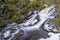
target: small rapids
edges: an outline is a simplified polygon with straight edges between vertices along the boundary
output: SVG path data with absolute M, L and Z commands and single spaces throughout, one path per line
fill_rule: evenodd
M 40 11 L 38 11 L 34 10 L 33 13 L 30 11 L 29 11 L 28 15 L 31 15 L 28 17 L 29 19 L 20 24 L 15 23 L 9 24 L 7 24 L 7 27 L 3 30 L 1 34 L 1 38 L 0 39 L 3 40 L 24 40 L 29 37 L 30 37 L 29 40 L 53 40 L 55 38 L 59 40 L 60 38 L 59 39 L 60 34 L 58 33 L 52 33 L 55 32 L 57 32 L 57 28 L 56 28 L 55 24 L 48 22 L 51 20 L 55 18 L 56 14 L 56 12 L 55 5 L 52 5 L 48 7 L 44 9 L 43 9 Z M 34 38 L 34 35 L 38 35 L 34 33 L 38 33 L 39 37 L 35 36 Z M 42 27 L 43 24 L 43 29 Z M 50 31 L 54 31 L 52 32 Z M 33 35 L 33 36 L 32 37 L 32 35 Z M 48 36 L 49 36 L 49 37 L 48 38 Z M 37 39 L 34 39 L 35 38 Z

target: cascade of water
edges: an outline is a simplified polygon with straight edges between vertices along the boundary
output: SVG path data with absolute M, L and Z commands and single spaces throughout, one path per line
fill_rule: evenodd
M 60 40 L 60 33 L 54 33 L 50 32 L 47 34 L 51 37 L 45 39 L 43 38 L 37 40 Z
M 15 39 L 12 39 L 12 37 L 14 37 L 15 35 L 14 33 L 16 33 L 16 34 L 19 33 L 19 35 L 21 35 L 21 36 L 19 36 L 20 37 L 20 40 L 23 40 L 32 34 L 32 33 L 36 31 L 40 31 L 40 28 L 44 23 L 50 19 L 54 18 L 56 16 L 54 15 L 55 14 L 55 5 L 53 5 L 42 10 L 38 13 L 37 14 L 35 13 L 35 14 L 33 14 L 32 18 L 28 20 L 27 22 L 20 24 L 20 26 L 19 27 L 21 27 L 20 29 L 17 28 L 17 31 L 11 34 L 14 34 L 14 35 L 12 35 L 12 37 L 7 40 L 15 40 Z M 36 18 L 38 15 L 39 21 L 35 25 L 33 25 L 34 23 L 33 22 L 35 22 Z M 1 36 L 1 39 L 3 40 L 4 37 L 6 39 L 5 37 Z M 25 25 L 26 27 L 21 27 L 22 25 Z M 8 35 L 6 37 L 8 37 L 9 36 L 9 32 L 7 32 Z M 32 26 L 29 26 L 30 24 L 32 24 Z M 3 35 L 5 36 L 4 33 L 2 34 Z M 21 32 L 23 35 L 21 35 Z M 16 25 L 15 27 L 17 27 Z M 3 31 L 4 32 L 5 30 Z M 53 16 L 52 16 L 53 15 Z M 38 20 L 38 19 L 37 19 Z M 33 23 L 33 24 L 32 24 Z M 13 27 L 13 26 L 12 27 Z M 9 29 L 8 29 L 9 30 Z M 22 31 L 22 32 L 21 31 Z M 5 32 L 6 33 L 6 32 Z

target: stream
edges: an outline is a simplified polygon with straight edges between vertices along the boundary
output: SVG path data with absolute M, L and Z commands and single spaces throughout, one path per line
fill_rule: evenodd
M 9 24 L 7 24 L 7 27 L 1 32 L 1 36 L 0 40 L 54 40 L 52 39 L 56 40 L 59 40 L 60 39 L 59 35 L 60 37 L 60 33 L 57 33 L 57 28 L 56 27 L 54 23 L 50 23 L 49 21 L 55 18 L 56 14 L 56 10 L 55 5 L 50 5 L 52 6 L 46 7 L 47 8 L 40 10 L 42 11 L 37 11 L 35 10 L 33 14 L 29 17 L 28 16 L 29 19 L 24 22 L 20 24 L 15 23 Z M 30 13 L 27 14 L 30 15 Z M 55 31 L 56 33 L 54 33 Z M 55 38 L 56 38 L 57 39 L 55 39 Z

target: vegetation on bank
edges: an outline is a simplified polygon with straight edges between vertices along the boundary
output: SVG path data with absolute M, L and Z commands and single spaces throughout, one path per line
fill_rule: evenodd
M 60 30 L 59 25 L 60 27 L 60 0 L 0 0 L 0 27 L 9 23 L 17 22 L 17 23 L 21 21 L 22 19 L 21 20 L 21 15 L 25 15 L 26 14 L 27 16 L 27 12 L 30 10 L 34 10 L 34 9 L 38 10 L 39 9 L 40 10 L 44 8 L 45 8 L 44 5 L 45 4 L 49 5 L 54 4 L 56 5 L 57 13 L 57 17 L 54 22 L 55 22 L 58 29 Z

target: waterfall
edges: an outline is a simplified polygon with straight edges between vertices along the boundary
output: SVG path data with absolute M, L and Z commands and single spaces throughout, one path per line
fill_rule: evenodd
M 36 11 L 34 12 L 34 14 L 32 14 L 31 18 L 25 22 L 17 25 L 16 24 L 13 24 L 13 25 L 7 28 L 6 28 L 2 31 L 1 38 L 2 40 L 4 40 L 4 38 L 6 39 L 6 37 L 8 37 L 8 40 L 15 40 L 16 39 L 16 34 L 19 37 L 20 40 L 23 40 L 28 37 L 33 33 L 37 31 L 41 31 L 41 29 L 40 29 L 44 23 L 44 28 L 45 30 L 50 31 L 50 29 L 52 29 L 53 28 L 53 26 L 51 26 L 52 24 L 49 26 L 49 24 L 46 24 L 46 23 L 48 20 L 53 19 L 56 15 L 55 15 L 56 11 L 55 11 L 56 9 L 55 9 L 55 5 L 52 5 L 44 9 L 43 9 L 40 12 L 36 13 Z M 14 30 L 15 30 L 14 33 L 11 33 L 11 32 L 9 33 L 9 31 L 6 31 L 7 29 L 11 31 L 12 31 L 11 28 Z M 48 28 L 48 26 L 50 27 Z M 10 34 L 12 35 L 10 36 Z M 19 35 L 21 35 L 20 37 Z M 3 37 L 4 35 L 5 37 Z M 6 34 L 8 34 L 6 35 Z M 48 28 L 48 29 L 47 28 Z M 43 34 L 42 34 L 43 35 Z M 10 37 L 10 38 L 9 37 Z

